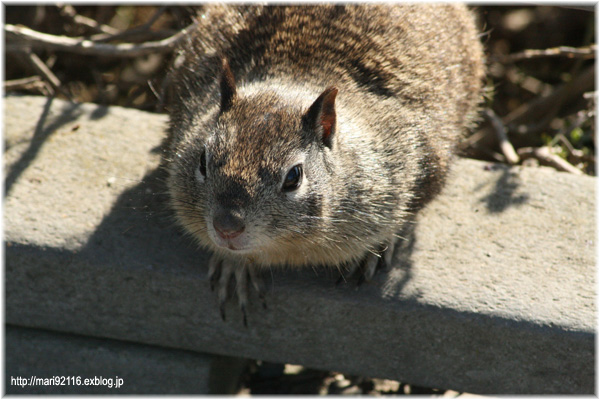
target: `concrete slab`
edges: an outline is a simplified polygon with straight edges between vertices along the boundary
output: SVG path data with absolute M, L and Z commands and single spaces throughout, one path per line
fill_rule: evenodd
M 6 195 L 5 199 L 6 321 L 12 324 L 292 364 L 474 393 L 593 393 L 595 389 L 595 178 L 569 175 L 544 168 L 491 166 L 472 160 L 458 160 L 447 189 L 419 218 L 414 240 L 398 258 L 396 268 L 357 289 L 351 284 L 334 287 L 335 273 L 325 271 L 273 271 L 267 277 L 272 286 L 267 296 L 268 310 L 263 310 L 256 298 L 249 310 L 249 328 L 244 328 L 234 303 L 227 309 L 228 321 L 222 322 L 205 276 L 208 255 L 194 246 L 175 226 L 166 204 L 158 163 L 166 116 L 119 108 L 71 104 L 32 97 L 5 98 L 5 145 Z
M 212 361 L 212 356 L 181 350 L 174 350 L 153 346 L 137 344 L 105 339 L 95 339 L 75 335 L 8 326 L 5 330 L 5 394 L 209 394 L 209 384 Z

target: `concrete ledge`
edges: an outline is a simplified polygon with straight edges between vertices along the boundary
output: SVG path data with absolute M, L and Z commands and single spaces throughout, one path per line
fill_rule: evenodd
M 33 97 L 9 97 L 5 99 L 5 258 L 6 323 L 204 352 L 305 365 L 309 367 L 404 381 L 417 385 L 480 393 L 595 393 L 595 179 L 559 173 L 546 168 L 511 168 L 458 159 L 448 189 L 419 217 L 414 244 L 397 261 L 398 267 L 357 289 L 351 284 L 334 287 L 335 276 L 327 271 L 273 271 L 265 311 L 255 299 L 249 311 L 249 328 L 244 328 L 235 305 L 230 306 L 226 323 L 221 321 L 215 299 L 205 278 L 208 255 L 199 250 L 175 227 L 167 208 L 157 164 L 167 116 L 87 104 L 79 105 Z
M 7 344 L 5 354 L 5 384 L 6 394 L 208 394 L 212 357 L 187 351 L 166 349 L 153 346 L 135 344 L 103 339 L 95 339 L 72 335 L 8 326 L 5 330 L 5 340 Z

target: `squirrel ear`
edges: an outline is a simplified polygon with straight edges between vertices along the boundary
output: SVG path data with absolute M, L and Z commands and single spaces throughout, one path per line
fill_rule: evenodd
M 339 89 L 333 86 L 326 89 L 315 101 L 310 107 L 303 117 L 303 121 L 307 128 L 314 131 L 321 132 L 323 144 L 331 149 L 332 145 L 332 140 L 335 132 L 336 124 L 335 100 Z
M 235 80 L 230 68 L 229 64 L 226 58 L 222 56 L 221 61 L 221 78 L 220 82 L 221 100 L 221 112 L 225 112 L 230 109 L 236 97 L 236 91 Z

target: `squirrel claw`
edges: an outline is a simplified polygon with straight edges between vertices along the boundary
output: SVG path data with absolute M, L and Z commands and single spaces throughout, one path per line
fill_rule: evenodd
M 246 308 L 245 306 L 241 306 L 241 310 L 243 318 L 243 323 L 246 328 L 248 327 L 247 319 Z
M 396 247 L 397 243 L 397 239 L 393 238 L 390 242 L 387 247 L 382 249 L 383 256 L 380 261 L 381 261 L 381 265 L 377 267 L 384 268 L 391 268 L 392 266 L 392 262 Z
M 225 307 L 225 303 L 221 303 L 219 308 L 220 312 L 220 315 L 223 321 L 226 321 Z
M 361 276 L 364 278 L 363 281 L 370 282 L 375 274 L 382 258 L 381 254 L 368 253 L 365 259 L 364 264 L 363 274 Z
M 340 267 L 338 268 L 339 272 L 339 276 L 340 275 L 335 284 L 337 286 L 338 286 L 342 283 L 346 283 L 347 281 L 344 275 L 343 270 L 344 272 L 344 267 Z M 354 271 L 350 271 L 350 274 L 354 273 L 352 272 Z
M 343 282 L 347 281 L 346 277 L 351 278 L 358 274 L 356 286 L 357 288 L 366 282 L 370 282 L 378 270 L 386 267 L 390 267 L 395 247 L 395 240 L 391 240 L 389 244 L 380 246 L 380 249 L 377 253 L 369 252 L 360 260 L 352 263 L 348 266 L 340 268 L 340 275 L 336 282 L 336 286 Z M 344 274 L 344 270 L 346 270 L 347 274 Z
M 248 327 L 247 308 L 249 301 L 248 291 L 250 282 L 257 292 L 263 308 L 267 308 L 265 300 L 264 290 L 264 286 L 261 279 L 256 273 L 255 268 L 247 263 L 240 264 L 237 260 L 224 259 L 214 254 L 209 263 L 209 269 L 208 276 L 212 292 L 216 289 L 218 298 L 220 315 L 224 322 L 226 320 L 225 311 L 226 304 L 232 297 L 237 296 L 239 308 L 241 310 L 244 327 Z M 235 287 L 232 291 L 232 280 L 235 279 Z
M 265 286 L 263 281 L 261 277 L 257 276 L 257 272 L 255 268 L 248 267 L 248 273 L 252 284 L 264 309 L 266 310 L 267 306 L 265 298 Z
M 221 273 L 221 265 L 222 261 L 219 258 L 212 256 L 209 262 L 209 267 L 208 276 L 210 283 L 210 287 L 213 292 L 219 281 Z
M 258 297 L 260 301 L 263 308 L 264 309 L 266 310 L 267 308 L 266 300 L 265 298 L 265 294 L 263 293 L 258 293 Z

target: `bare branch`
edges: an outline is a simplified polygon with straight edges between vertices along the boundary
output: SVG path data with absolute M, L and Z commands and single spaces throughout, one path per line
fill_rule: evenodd
M 185 36 L 186 34 L 196 26 L 196 22 L 170 37 L 163 40 L 138 44 L 126 43 L 116 44 L 100 43 L 82 38 L 77 38 L 62 36 L 51 35 L 35 31 L 25 27 L 8 24 L 5 25 L 5 31 L 12 36 L 22 40 L 27 43 L 24 47 L 28 45 L 45 49 L 63 51 L 80 54 L 100 56 L 133 57 L 141 56 L 153 53 L 159 53 L 171 51 Z M 7 50 L 12 48 L 7 46 Z
M 583 97 L 586 99 L 593 99 L 597 96 L 597 92 L 595 91 L 591 91 L 583 94 Z
M 569 172 L 578 175 L 582 175 L 583 172 L 555 154 L 551 153 L 550 148 L 546 146 L 537 148 L 529 147 L 525 147 L 518 150 L 519 156 L 524 160 L 531 158 L 537 159 L 541 164 L 550 166 L 560 171 Z
M 584 93 L 594 88 L 595 66 L 590 66 L 568 82 L 555 89 L 549 96 L 538 97 L 529 102 L 522 105 L 503 118 L 504 125 L 508 127 L 510 131 L 515 131 L 523 135 L 530 135 L 539 130 L 545 128 L 550 119 L 554 117 L 559 108 L 563 103 L 573 101 L 579 98 Z M 541 121 L 534 127 L 519 126 L 530 121 Z
M 586 59 L 591 58 L 595 58 L 595 54 L 597 46 L 593 44 L 589 46 L 577 48 L 565 46 L 545 49 L 529 49 L 522 52 L 501 56 L 492 57 L 497 61 L 505 63 L 510 63 L 524 59 L 528 59 L 542 57 L 565 56 L 569 58 L 582 58 Z
M 90 39 L 96 42 L 104 42 L 122 40 L 143 34 L 152 40 L 158 38 L 162 39 L 175 34 L 174 30 L 151 31 L 150 28 L 166 10 L 168 6 L 161 6 L 148 21 L 141 25 L 113 35 L 102 34 L 93 35 Z
M 167 6 L 161 6 L 154 14 L 149 20 L 139 27 L 143 27 L 144 29 L 149 28 L 154 24 L 167 9 Z
M 57 4 L 61 15 L 70 18 L 74 23 L 82 25 L 91 28 L 97 32 L 102 32 L 106 34 L 115 35 L 119 33 L 119 30 L 104 24 L 100 24 L 96 21 L 92 19 L 78 14 L 73 6 L 69 5 L 61 4 Z
M 29 86 L 36 83 L 41 82 L 41 78 L 40 77 L 36 75 L 37 76 L 32 76 L 30 77 L 12 80 L 9 80 L 4 82 L 4 86 L 5 90 L 14 90 Z
M 143 29 L 138 27 L 120 33 L 116 35 L 98 34 L 92 36 L 88 39 L 96 43 L 102 43 L 120 41 L 127 41 L 140 43 L 143 42 L 162 40 L 173 35 L 178 31 L 167 29 L 155 31 L 147 28 Z
M 498 139 L 500 148 L 504 156 L 509 163 L 513 165 L 519 163 L 519 157 L 516 152 L 509 140 L 508 141 L 507 131 L 501 119 L 488 107 L 485 111 L 486 116 L 491 122 L 496 132 Z
M 6 81 L 4 83 L 4 88 L 5 92 L 12 91 L 17 91 L 21 90 L 28 91 L 36 90 L 46 96 L 50 95 L 53 91 L 47 82 L 44 82 L 40 76 L 36 75 L 37 76 L 33 76 L 25 78 Z
M 60 91 L 61 85 L 62 85 L 60 81 L 54 74 L 46 65 L 35 53 L 29 51 L 23 53 L 28 59 L 31 64 L 41 75 L 50 85 L 55 92 Z

